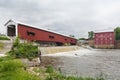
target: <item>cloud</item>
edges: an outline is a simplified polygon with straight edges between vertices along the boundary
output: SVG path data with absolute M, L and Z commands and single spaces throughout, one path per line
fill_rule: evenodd
M 115 27 L 120 25 L 120 4 L 119 6 L 120 1 L 118 0 L 78 0 L 0 0 L 0 31 L 2 34 L 5 30 L 4 26 L 3 25 L 7 20 L 11 19 L 36 26 L 36 27 L 50 29 L 56 32 L 57 32 L 69 35 L 72 34 L 76 36 L 77 37 L 87 37 L 88 30 L 89 31 L 93 31 L 106 29 L 114 29 Z M 110 28 L 111 27 L 113 28 Z

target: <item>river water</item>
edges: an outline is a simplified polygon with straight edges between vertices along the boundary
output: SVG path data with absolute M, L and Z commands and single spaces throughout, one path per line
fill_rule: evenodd
M 120 50 L 116 49 L 89 49 L 81 48 L 80 50 L 76 51 L 66 52 L 62 53 L 52 54 L 45 55 L 45 56 L 49 56 L 49 57 L 51 56 L 57 58 L 56 62 L 61 63 L 55 65 L 57 69 L 59 69 L 63 74 L 67 75 L 87 77 L 99 77 L 101 76 L 108 80 L 120 80 Z

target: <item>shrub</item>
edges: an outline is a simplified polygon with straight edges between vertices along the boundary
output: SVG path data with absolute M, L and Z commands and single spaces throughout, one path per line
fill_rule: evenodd
M 47 75 L 46 80 L 54 80 L 52 76 L 48 76 Z
M 53 73 L 54 71 L 52 66 L 48 66 L 46 70 L 46 73 Z
M 6 56 L 4 57 L 0 57 L 0 63 L 2 61 L 13 60 L 15 58 L 11 56 Z
M 2 60 L 4 61 L 0 61 L 1 65 L 0 63 L 0 80 L 40 80 L 40 78 L 35 75 L 31 74 L 27 72 L 23 69 L 24 66 L 20 61 L 16 60 L 4 60 L 6 61 Z
M 0 40 L 11 40 L 6 36 L 0 36 Z
M 15 42 L 13 44 L 12 50 L 7 53 L 11 56 L 14 56 L 16 58 L 29 58 L 27 59 L 31 60 L 36 57 L 38 56 L 38 46 L 34 45 L 31 43 L 30 42 L 22 43 L 19 42 L 19 38 L 16 38 Z
M 10 71 L 14 71 L 18 69 L 19 68 L 23 67 L 24 66 L 21 62 L 14 60 L 8 60 L 6 61 L 2 61 L 0 65 L 0 72 Z
M 16 37 L 14 44 L 13 42 L 13 47 L 15 47 L 19 46 L 20 42 L 19 37 Z

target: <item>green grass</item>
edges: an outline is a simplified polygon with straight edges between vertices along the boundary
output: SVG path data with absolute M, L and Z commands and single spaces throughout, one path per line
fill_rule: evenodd
M 53 72 L 55 73 L 49 73 L 49 75 L 45 77 L 47 78 L 44 80 L 106 80 L 104 78 L 100 77 L 95 78 L 89 77 L 84 77 L 70 76 L 66 76 L 59 73 L 57 72 Z
M 4 47 L 4 44 L 0 42 L 0 49 L 1 51 Z
M 46 73 L 54 73 L 54 70 L 52 66 L 48 66 L 46 70 Z
M 9 57 L 8 61 L 5 57 L 5 59 L 3 58 L 0 59 L 1 60 L 0 63 L 0 80 L 40 80 L 40 78 L 39 77 L 28 72 L 24 70 L 24 66 L 19 60 L 11 59 Z
M 6 36 L 0 36 L 0 40 L 11 40 Z
M 48 67 L 43 69 L 44 68 L 34 68 L 33 71 L 37 73 L 40 73 L 40 76 L 44 76 L 45 77 L 41 79 L 44 80 L 104 80 L 106 79 L 102 78 L 102 76 L 96 78 L 86 77 L 82 77 L 70 76 L 66 76 L 62 74 L 57 71 L 54 70 L 53 67 L 49 66 Z
M 16 59 L 14 57 L 10 56 L 6 56 L 4 57 L 0 57 L 0 62 L 5 61 Z
M 37 76 L 29 73 L 21 69 L 17 69 L 16 71 L 9 71 L 0 73 L 0 80 L 39 80 L 41 79 Z
M 6 61 L 1 61 L 0 68 L 0 72 L 9 71 L 14 71 L 18 69 L 18 68 L 22 68 L 24 65 L 19 61 L 13 60 L 10 60 Z

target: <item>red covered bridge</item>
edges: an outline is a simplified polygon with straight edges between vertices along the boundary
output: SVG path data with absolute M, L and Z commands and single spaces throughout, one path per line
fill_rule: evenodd
M 56 45 L 60 46 L 66 44 L 68 44 L 75 45 L 77 41 L 76 39 L 63 35 L 56 33 L 41 29 L 30 26 L 24 24 L 18 23 L 13 22 L 15 21 L 10 20 L 5 24 L 7 32 L 7 36 L 13 37 L 16 36 L 20 35 L 19 36 L 20 38 L 24 40 L 33 41 L 39 42 L 41 45 L 49 44 L 52 45 Z

